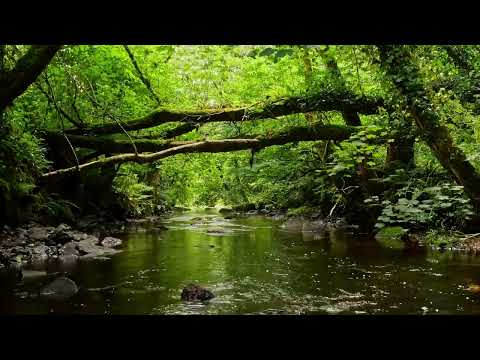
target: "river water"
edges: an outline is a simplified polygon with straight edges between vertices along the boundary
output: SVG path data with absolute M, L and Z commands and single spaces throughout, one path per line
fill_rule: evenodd
M 16 288 L 0 294 L 0 313 L 15 314 L 219 314 L 480 314 L 480 295 L 469 292 L 467 286 L 480 283 L 480 258 L 456 252 L 436 252 L 425 249 L 411 252 L 359 237 L 345 231 L 313 232 L 289 231 L 281 227 L 281 222 L 260 215 L 227 219 L 217 212 L 178 214 L 162 221 L 168 230 L 144 227 L 123 235 L 123 251 L 107 260 L 82 261 L 63 269 L 52 263 L 47 269 L 47 276 L 24 279 Z M 41 287 L 64 272 L 81 288 L 75 296 L 63 302 L 42 299 L 38 294 Z M 182 288 L 191 282 L 198 283 L 210 289 L 217 297 L 206 303 L 185 303 L 179 300 Z

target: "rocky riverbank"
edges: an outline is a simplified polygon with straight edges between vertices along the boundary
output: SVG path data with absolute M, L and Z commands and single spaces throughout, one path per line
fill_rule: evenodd
M 41 264 L 50 261 L 58 261 L 62 263 L 71 263 L 76 261 L 108 256 L 115 254 L 122 250 L 115 249 L 123 243 L 120 239 L 98 233 L 93 234 L 84 232 L 76 229 L 72 229 L 69 225 L 61 224 L 55 227 L 42 225 L 32 222 L 15 229 L 11 229 L 5 226 L 0 233 L 0 271 L 5 271 L 19 269 L 28 264 Z

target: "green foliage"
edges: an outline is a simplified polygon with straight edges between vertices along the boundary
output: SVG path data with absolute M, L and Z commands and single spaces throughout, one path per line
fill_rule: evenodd
M 390 141 L 389 136 L 389 132 L 378 126 L 374 125 L 370 125 L 365 127 L 353 135 L 346 141 L 339 144 L 338 149 L 334 155 L 334 165 L 326 171 L 328 176 L 345 177 L 352 177 L 355 173 L 359 165 L 363 164 L 372 167 L 376 166 L 382 158 L 382 152 L 379 152 L 374 143 L 381 141 L 383 143 Z
M 18 221 L 18 215 L 14 210 L 21 205 L 19 204 L 33 200 L 33 193 L 36 187 L 35 182 L 37 176 L 47 169 L 48 163 L 45 157 L 46 150 L 40 140 L 30 133 L 21 131 L 17 123 L 8 118 L 4 118 L 4 124 L 0 123 L 0 214 L 10 221 Z
M 455 66 L 441 46 L 401 46 L 398 51 L 408 50 L 420 72 L 404 71 L 388 78 L 378 66 L 379 53 L 375 46 L 298 46 L 282 45 L 208 46 L 136 45 L 130 47 L 138 65 L 163 106 L 175 109 L 217 109 L 266 103 L 279 97 L 346 90 L 358 95 L 380 96 L 385 99 L 386 109 L 375 115 L 361 116 L 362 126 L 349 140 L 338 143 L 306 142 L 270 147 L 253 154 L 249 151 L 220 154 L 186 154 L 168 158 L 152 164 L 126 164 L 121 166 L 114 182 L 114 188 L 123 206 L 132 216 L 141 216 L 164 210 L 175 205 L 201 206 L 254 204 L 258 206 L 272 205 L 278 208 L 299 208 L 298 214 L 309 208 L 320 207 L 326 214 L 348 212 L 353 189 L 358 187 L 358 172 L 360 165 L 377 173 L 379 181 L 389 189 L 365 202 L 379 211 L 378 228 L 396 225 L 406 228 L 435 226 L 440 227 L 459 226 L 473 211 L 460 188 L 448 183 L 448 176 L 426 145 L 419 141 L 414 145 L 417 170 L 410 172 L 401 169 L 393 173 L 385 169 L 386 145 L 404 135 L 409 113 L 404 100 L 395 89 L 395 84 L 411 84 L 417 101 L 431 101 L 440 116 L 442 125 L 448 126 L 454 140 L 476 167 L 480 169 L 479 145 L 480 133 L 475 74 L 466 73 Z M 75 121 L 91 125 L 142 117 L 157 107 L 122 46 L 82 45 L 65 47 L 39 78 L 4 115 L 0 123 L 0 193 L 4 202 L 35 195 L 36 177 L 48 169 L 45 146 L 41 141 L 41 129 L 60 129 L 72 127 L 71 121 L 57 109 L 62 109 Z M 293 126 L 307 126 L 312 123 L 343 124 L 342 113 L 328 113 L 286 116 L 279 119 L 225 123 L 210 123 L 181 136 L 177 140 L 219 139 L 273 134 Z M 40 207 L 52 216 L 75 211 L 73 204 L 62 203 L 60 198 L 37 198 Z M 29 48 L 25 46 L 9 46 L 4 68 L 11 69 L 15 62 Z M 477 73 L 480 65 L 478 48 L 460 47 Z M 132 132 L 131 136 L 156 135 L 178 124 L 166 124 L 154 128 Z M 325 59 L 334 59 L 342 78 L 335 75 Z M 311 75 L 305 68 L 305 53 L 310 57 Z M 406 134 L 422 139 L 421 131 Z M 420 81 L 427 86 L 426 92 L 420 91 Z M 116 134 L 115 138 L 128 139 L 124 134 Z M 41 89 L 56 101 L 56 107 Z
M 461 238 L 459 238 L 458 234 L 454 233 L 451 231 L 443 229 L 429 229 L 423 238 L 423 242 L 427 245 L 432 246 L 436 248 L 442 249 L 455 247 L 457 245 L 461 242 Z
M 138 181 L 138 176 L 135 174 L 126 174 L 115 177 L 114 185 L 114 189 L 118 194 L 120 202 L 130 215 L 135 216 L 150 215 L 154 213 L 155 209 L 155 205 L 153 199 L 153 187 L 147 185 Z
M 454 185 L 447 183 L 441 185 L 431 186 L 425 186 L 425 183 L 420 180 L 413 182 L 407 179 L 408 175 L 404 170 L 400 169 L 386 179 L 398 185 L 404 185 L 389 199 L 384 200 L 379 203 L 379 197 L 372 197 L 365 200 L 365 203 L 370 206 L 382 206 L 381 215 L 378 217 L 376 227 L 381 228 L 394 225 L 400 226 L 406 228 L 416 227 L 424 228 L 428 226 L 433 226 L 442 228 L 449 227 L 459 227 L 474 214 L 473 210 L 468 200 L 463 194 L 463 187 Z
M 49 196 L 38 196 L 36 200 L 37 202 L 37 211 L 42 214 L 43 214 L 52 219 L 59 221 L 75 222 L 75 210 L 79 210 L 78 206 L 72 202 L 58 197 L 54 194 Z

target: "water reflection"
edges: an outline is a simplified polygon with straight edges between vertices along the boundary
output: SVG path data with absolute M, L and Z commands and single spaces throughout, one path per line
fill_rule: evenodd
M 81 262 L 61 268 L 52 264 L 47 269 L 47 276 L 29 278 L 12 291 L 2 293 L 0 297 L 0 312 L 5 313 L 38 313 L 145 314 L 404 314 L 480 313 L 480 297 L 465 290 L 468 284 L 480 283 L 480 259 L 457 253 L 434 253 L 421 249 L 413 252 L 380 244 L 370 239 L 355 237 L 346 231 L 311 232 L 288 231 L 279 227 L 280 223 L 260 216 L 224 219 L 221 214 L 212 211 L 205 213 L 179 215 L 166 220 L 165 224 L 170 230 L 147 229 L 124 235 L 124 251 L 109 260 Z M 40 287 L 60 274 L 65 271 L 80 287 L 79 293 L 67 303 L 53 303 L 40 299 L 37 295 Z M 197 282 L 208 287 L 217 295 L 208 303 L 184 303 L 179 300 L 182 287 L 191 282 Z

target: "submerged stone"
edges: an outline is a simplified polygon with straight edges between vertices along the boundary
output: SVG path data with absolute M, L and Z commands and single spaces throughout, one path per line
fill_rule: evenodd
M 211 291 L 200 286 L 196 284 L 188 284 L 183 290 L 181 294 L 181 299 L 184 301 L 194 301 L 198 300 L 203 301 L 211 299 L 215 297 L 215 296 Z
M 218 227 L 213 227 L 209 229 L 207 229 L 207 233 L 223 233 L 226 231 L 222 228 Z
M 75 282 L 65 277 L 60 277 L 55 280 L 51 283 L 42 288 L 40 295 L 46 298 L 54 300 L 65 300 L 75 295 L 78 291 L 78 287 Z
M 79 253 L 76 247 L 77 247 L 77 244 L 74 242 L 68 242 L 59 250 L 61 251 L 59 251 L 61 255 L 79 255 Z

